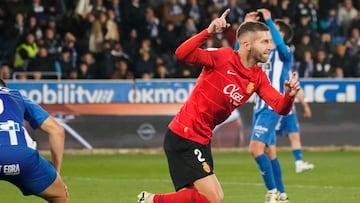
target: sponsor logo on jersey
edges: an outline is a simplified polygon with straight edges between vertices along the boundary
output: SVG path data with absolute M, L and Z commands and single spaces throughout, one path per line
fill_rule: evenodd
M 241 89 L 234 84 L 228 84 L 228 85 L 224 87 L 223 91 L 225 94 L 230 96 L 230 103 L 231 103 L 235 106 L 239 106 L 241 101 L 241 100 L 245 97 L 238 92 L 239 89 Z

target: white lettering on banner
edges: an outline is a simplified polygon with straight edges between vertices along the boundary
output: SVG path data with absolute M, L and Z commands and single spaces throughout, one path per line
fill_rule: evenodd
M 304 88 L 304 98 L 305 98 L 307 102 L 317 102 L 321 103 L 329 101 L 332 98 L 326 97 L 326 93 L 331 92 L 335 92 L 335 97 L 333 98 L 335 102 L 356 102 L 356 86 L 354 85 L 346 85 L 345 87 L 345 91 L 341 91 L 340 89 L 340 85 L 334 84 L 331 84 L 327 85 L 320 85 L 316 87 L 315 85 L 305 85 Z
M 128 94 L 128 99 L 130 103 L 182 103 L 186 101 L 195 85 L 190 83 L 187 88 L 164 88 L 134 89 L 130 90 Z
M 98 89 L 92 90 L 84 89 L 81 85 L 69 84 L 58 84 L 56 89 L 51 89 L 47 84 L 43 84 L 41 90 L 34 89 L 29 91 L 21 90 L 19 91 L 25 96 L 26 96 L 32 100 L 37 103 L 48 104 L 52 104 L 75 103 L 111 103 L 114 95 L 114 90 Z

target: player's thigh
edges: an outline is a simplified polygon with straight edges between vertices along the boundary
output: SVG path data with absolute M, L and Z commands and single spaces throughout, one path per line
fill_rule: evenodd
M 164 148 L 166 156 L 168 160 L 169 170 L 176 192 L 183 188 L 192 187 L 194 182 L 205 177 L 213 174 L 213 160 L 211 152 L 211 148 L 210 144 L 204 145 L 185 139 L 175 134 L 169 130 L 166 134 L 164 144 Z
M 211 174 L 213 175 L 210 175 L 195 181 L 194 183 L 194 187 L 198 192 L 206 197 L 211 202 L 222 202 L 223 198 L 224 198 L 224 194 L 220 184 L 215 174 Z
M 254 115 L 254 118 L 253 129 L 251 137 L 251 141 L 255 140 L 256 141 L 262 142 L 269 146 L 275 144 L 275 128 L 281 116 L 277 114 L 273 111 L 269 110 L 265 110 L 260 113 L 256 115 Z

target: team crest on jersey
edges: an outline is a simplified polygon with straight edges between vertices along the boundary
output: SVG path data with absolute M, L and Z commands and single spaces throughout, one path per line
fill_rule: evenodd
M 210 173 L 210 166 L 206 163 L 208 162 L 204 162 L 202 163 L 203 167 L 203 170 L 208 173 Z
M 255 84 L 253 83 L 255 82 L 251 82 L 247 85 L 246 92 L 249 93 L 253 92 Z

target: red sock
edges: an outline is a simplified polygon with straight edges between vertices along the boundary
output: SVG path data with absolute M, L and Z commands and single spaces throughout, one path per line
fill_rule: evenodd
M 186 189 L 181 191 L 165 194 L 155 194 L 153 201 L 155 203 L 210 203 L 208 199 L 204 196 L 200 194 L 197 190 L 193 189 Z

